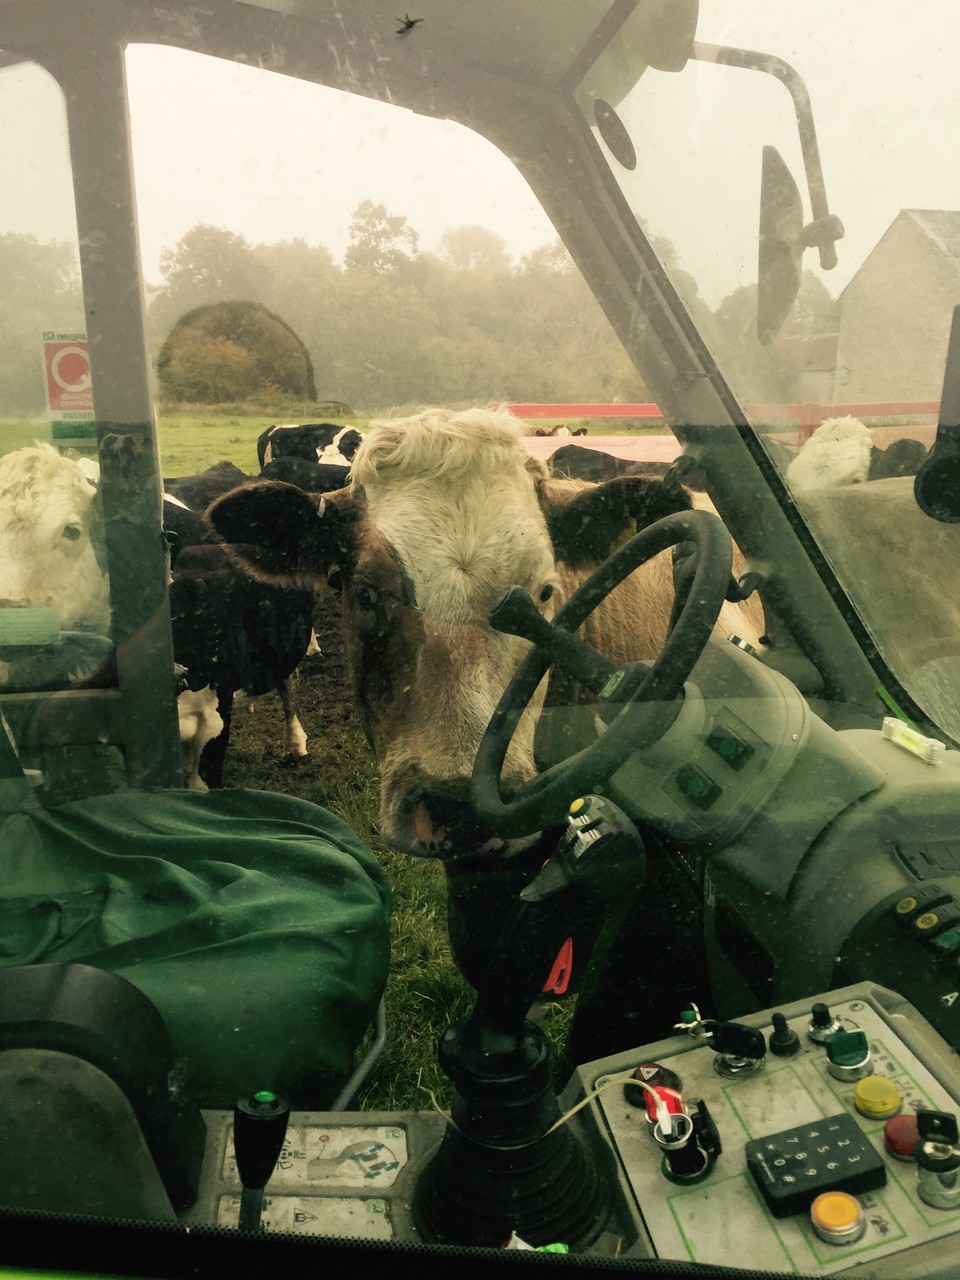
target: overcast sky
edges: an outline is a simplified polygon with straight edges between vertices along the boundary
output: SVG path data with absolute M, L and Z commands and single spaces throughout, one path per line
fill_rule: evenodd
M 297 237 L 328 247 L 339 261 L 348 241 L 349 218 L 362 199 L 371 199 L 404 216 L 431 251 L 446 228 L 477 223 L 502 236 L 515 259 L 554 238 L 553 229 L 520 175 L 498 149 L 462 127 L 275 74 L 165 47 L 142 46 L 128 52 L 129 91 L 145 276 L 158 284 L 160 253 L 201 221 L 237 232 L 253 244 Z M 838 268 L 822 278 L 836 294 L 903 207 L 960 209 L 960 169 L 944 140 L 960 131 L 960 81 L 954 66 L 960 31 L 957 0 L 925 0 L 911 7 L 898 0 L 808 0 L 798 21 L 795 0 L 700 0 L 700 39 L 775 53 L 798 68 L 811 94 L 831 208 L 847 226 Z M 633 175 L 617 175 L 638 188 L 651 229 L 670 238 L 712 303 L 755 275 L 760 153 L 768 142 L 781 149 L 809 205 L 792 108 L 784 87 L 768 75 L 690 63 L 682 75 L 651 74 L 642 81 L 631 110 L 642 161 Z M 75 238 L 59 89 L 40 69 L 15 67 L 0 72 L 0 228 L 54 239 Z
M 148 281 L 159 282 L 159 256 L 196 223 L 209 223 L 244 235 L 253 245 L 298 237 L 328 247 L 339 261 L 347 244 L 350 216 L 362 200 L 370 199 L 403 216 L 420 235 L 420 248 L 432 250 L 447 227 L 478 223 L 502 236 L 515 258 L 555 238 L 553 227 L 518 172 L 493 145 L 455 123 L 424 118 L 402 109 L 259 70 L 165 47 L 141 46 L 128 51 L 128 84 L 144 271 Z M 66 148 L 58 92 L 44 72 L 27 66 L 0 71 L 0 231 L 17 231 L 52 239 L 75 239 L 75 230 L 68 217 Z M 290 144 L 286 154 L 278 155 L 277 138 Z

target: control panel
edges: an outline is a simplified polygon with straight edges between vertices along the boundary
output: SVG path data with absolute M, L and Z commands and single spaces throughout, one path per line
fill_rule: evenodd
M 635 1232 L 621 1256 L 647 1256 L 718 1265 L 740 1265 L 774 1272 L 829 1275 L 869 1263 L 871 1276 L 902 1277 L 905 1250 L 911 1251 L 911 1275 L 955 1277 L 960 1249 L 960 1147 L 957 1142 L 957 1117 L 960 1112 L 960 1061 L 909 1004 L 884 988 L 860 984 L 730 1023 L 701 1020 L 695 1006 L 679 1012 L 678 1037 L 578 1068 L 562 1098 L 567 1106 L 586 1096 L 585 1142 L 607 1141 L 615 1152 L 622 1204 Z
M 594 1257 L 649 1258 L 742 1267 L 782 1274 L 829 1275 L 864 1266 L 872 1280 L 922 1277 L 926 1280 L 955 1280 L 960 1249 L 960 1063 L 951 1049 L 903 997 L 870 983 L 861 983 L 735 1021 L 701 1019 L 695 1003 L 679 1010 L 675 1036 L 577 1068 L 560 1099 L 560 1112 L 609 1188 L 595 1235 L 581 1253 Z M 242 1115 L 207 1111 L 207 1147 L 197 1200 L 182 1217 L 184 1222 L 230 1228 L 257 1222 L 268 1233 L 423 1242 L 411 1208 L 418 1179 L 444 1137 L 448 1121 L 439 1112 L 278 1114 L 275 1098 L 256 1095 Z M 262 1159 L 249 1143 L 269 1154 L 262 1173 L 251 1172 Z

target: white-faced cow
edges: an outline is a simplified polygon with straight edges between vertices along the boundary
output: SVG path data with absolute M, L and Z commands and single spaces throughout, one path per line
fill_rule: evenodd
M 314 424 L 276 424 L 266 429 L 257 440 L 257 453 L 261 471 L 268 462 L 281 457 L 296 457 L 320 463 L 349 467 L 363 438 L 358 429 L 327 423 Z
M 104 528 L 96 480 L 98 468 L 87 459 L 75 460 L 63 456 L 51 445 L 41 443 L 0 457 L 0 606 L 4 608 L 56 609 L 61 631 L 105 639 L 99 650 L 109 662 L 111 613 L 104 544 Z M 189 693 L 179 705 L 182 747 L 187 785 L 201 786 L 195 767 L 202 746 L 223 727 L 209 693 Z M 55 684 L 71 677 L 67 670 L 58 670 L 58 663 L 34 656 L 0 664 L 0 686 L 44 687 L 50 674 Z
M 207 515 L 238 558 L 266 580 L 321 587 L 328 578 L 341 586 L 347 660 L 361 718 L 381 768 L 380 834 L 389 844 L 413 854 L 451 859 L 521 847 L 494 838 L 470 809 L 469 784 L 478 744 L 503 690 L 529 647 L 526 641 L 495 631 L 487 621 L 492 604 L 514 583 L 526 589 L 548 619 L 580 579 L 605 557 L 626 528 L 692 506 L 685 490 L 659 480 L 629 475 L 602 485 L 556 478 L 522 443 L 519 424 L 507 413 L 430 411 L 399 421 L 373 423 L 353 462 L 351 485 L 320 500 L 281 484 L 253 485 L 223 496 Z M 616 663 L 657 656 L 665 638 L 673 595 L 669 558 L 628 578 L 587 621 L 581 633 Z M 535 776 L 534 737 L 538 708 L 533 705 L 515 733 L 502 773 L 505 792 Z M 738 623 L 740 634 L 757 635 Z
M 63 631 L 86 631 L 108 636 L 111 616 L 108 585 L 104 573 L 104 542 L 96 486 L 79 463 L 65 459 L 51 445 L 41 444 L 0 457 L 0 607 L 56 608 Z
M 789 462 L 786 471 L 786 479 L 794 494 L 805 494 L 820 489 L 888 478 L 916 475 L 927 455 L 927 449 L 920 441 L 904 437 L 896 439 L 885 448 L 879 447 L 875 442 L 871 432 L 861 421 L 850 416 L 824 420 Z

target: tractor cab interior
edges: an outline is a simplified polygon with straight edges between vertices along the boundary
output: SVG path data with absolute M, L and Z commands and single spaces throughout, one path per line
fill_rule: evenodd
M 7 0 L 0 12 L 0 238 L 14 299 L 31 275 L 48 280 L 40 335 L 33 310 L 3 311 L 12 379 L 0 388 L 0 845 L 5 888 L 0 927 L 0 1266 L 172 1277 L 245 1265 L 504 1265 L 504 1248 L 557 1252 L 556 1266 L 699 1275 L 953 1276 L 960 1215 L 960 176 L 943 158 L 960 133 L 955 5 L 766 0 L 427 1 L 399 18 L 379 0 L 208 0 L 200 7 L 127 0 Z M 456 1089 L 450 1113 L 354 1109 L 364 1044 L 379 1037 L 390 944 L 391 889 L 376 858 L 345 821 L 323 807 L 265 789 L 183 789 L 160 462 L 146 253 L 155 209 L 176 203 L 164 147 L 148 148 L 143 103 L 161 91 L 173 116 L 180 81 L 210 86 L 195 133 L 228 115 L 217 95 L 236 76 L 234 107 L 269 103 L 241 167 L 208 217 L 230 223 L 238 190 L 275 241 L 294 239 L 261 160 L 294 177 L 321 169 L 331 202 L 349 170 L 338 154 L 333 100 L 378 106 L 398 128 L 449 127 L 495 151 L 520 178 L 618 341 L 622 360 L 592 400 L 641 384 L 673 449 L 667 473 L 713 508 L 670 515 L 623 541 L 548 623 L 522 590 L 499 600 L 488 626 L 530 642 L 482 738 L 470 787 L 473 809 L 502 839 L 545 837 L 490 895 L 470 865 L 450 865 L 461 908 L 450 935 L 486 939 L 474 1005 L 440 1040 L 439 1062 Z M 87 466 L 84 514 L 62 524 L 43 571 L 66 592 L 90 569 L 109 598 L 108 620 L 76 625 L 12 567 L 23 537 L 3 461 L 37 436 L 18 408 L 42 346 L 51 444 Z M 625 575 L 663 551 L 674 557 L 676 593 L 669 639 L 655 662 L 619 665 L 574 634 Z M 595 696 L 563 752 L 519 790 L 500 784 L 510 738 L 547 672 L 556 668 Z M 560 1064 L 531 1013 L 568 941 L 590 958 Z M 402 344 L 429 292 L 429 260 L 392 312 L 372 283 L 365 311 L 386 316 L 382 342 Z M 757 642 L 715 631 L 722 606 L 753 599 L 765 621 Z M 426 154 L 407 185 L 441 207 L 453 180 Z M 235 302 L 234 284 L 211 281 L 211 301 Z M 373 368 L 375 343 L 344 362 Z

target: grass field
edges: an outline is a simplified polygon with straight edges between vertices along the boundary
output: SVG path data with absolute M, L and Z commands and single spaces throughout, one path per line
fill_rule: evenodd
M 242 406 L 167 406 L 158 413 L 158 434 L 163 475 L 170 477 L 192 474 L 218 461 L 229 460 L 251 474 L 258 469 L 256 441 L 260 433 L 274 422 L 334 421 L 340 425 L 366 429 L 367 417 L 334 418 L 318 412 L 318 405 L 287 403 L 279 407 L 265 408 Z M 50 424 L 40 415 L 34 418 L 0 419 L 0 455 L 41 440 L 50 440 Z M 565 419 L 571 430 L 583 427 L 592 435 L 633 435 L 666 434 L 668 428 L 641 420 L 611 419 Z M 390 417 L 416 412 L 422 406 L 406 405 L 384 410 L 381 416 Z M 527 419 L 531 432 L 539 426 L 551 426 L 554 419 Z

